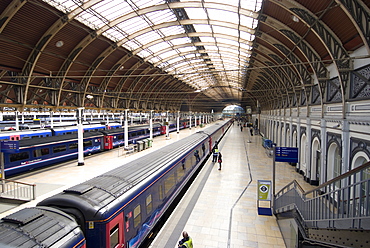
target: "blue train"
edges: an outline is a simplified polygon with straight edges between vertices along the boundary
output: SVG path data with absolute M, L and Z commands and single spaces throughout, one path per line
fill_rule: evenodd
M 78 140 L 77 127 L 67 127 L 63 128 L 48 130 L 39 133 L 40 137 L 34 136 L 31 138 L 23 138 L 18 141 L 19 149 L 15 151 L 4 151 L 5 176 L 7 177 L 39 168 L 78 158 Z M 111 129 L 103 129 L 104 125 L 89 125 L 84 128 L 83 138 L 84 154 L 89 155 L 106 150 L 109 150 L 120 146 L 124 146 L 124 128 L 115 125 L 108 127 Z M 150 125 L 141 125 L 137 126 L 129 127 L 128 132 L 128 143 L 131 144 L 143 139 L 149 138 L 150 134 Z M 158 123 L 153 123 L 153 137 L 166 133 L 165 127 Z M 169 123 L 169 130 L 172 131 L 176 129 L 176 123 Z M 180 122 L 180 129 L 187 127 L 186 122 Z
M 40 246 L 51 247 L 73 247 L 102 248 L 119 247 L 136 248 L 141 246 L 147 237 L 151 236 L 153 229 L 170 206 L 209 155 L 215 144 L 219 142 L 230 126 L 230 121 L 224 121 L 193 134 L 161 149 L 153 152 L 99 176 L 65 190 L 61 193 L 45 199 L 39 203 L 36 208 L 24 209 L 0 221 L 0 233 L 15 233 L 13 235 L 24 239 L 0 239 L 0 247 L 15 246 L 22 246 L 28 238 Z M 44 209 L 54 209 L 57 213 L 62 212 L 71 217 L 71 224 L 65 225 L 66 218 L 61 221 L 52 217 L 48 220 L 39 218 L 35 213 Z M 78 230 L 74 228 L 74 233 L 67 232 L 73 228 L 67 228 L 63 231 L 51 229 L 46 232 L 52 238 L 48 239 L 44 234 L 39 238 L 40 233 L 47 229 L 43 226 L 45 221 L 51 222 L 50 226 L 79 226 Z M 59 242 L 59 246 L 50 245 L 49 239 L 55 243 Z M 31 230 L 30 226 L 34 227 L 38 225 L 41 227 Z M 14 220 L 19 220 L 16 225 L 12 224 Z M 59 239 L 55 238 L 56 233 L 60 235 Z
M 12 141 L 18 140 L 38 138 L 42 138 L 51 136 L 68 134 L 77 133 L 78 129 L 79 128 L 75 125 L 71 126 L 61 126 L 53 128 L 41 129 L 32 129 L 17 131 L 8 131 L 0 132 L 0 141 L 9 140 L 14 140 Z M 118 123 L 112 123 L 107 125 L 101 124 L 87 124 L 83 125 L 84 132 L 97 131 L 108 129 L 114 129 L 123 127 Z

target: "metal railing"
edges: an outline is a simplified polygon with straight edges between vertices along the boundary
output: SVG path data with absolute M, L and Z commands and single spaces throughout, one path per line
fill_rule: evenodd
M 301 187 L 297 181 L 293 181 L 278 192 L 274 199 L 274 214 L 281 213 L 295 209 L 302 219 L 306 228 L 325 228 L 370 230 L 370 162 L 366 163 L 319 186 L 312 190 L 305 192 Z
M 5 179 L 0 179 L 0 198 L 1 198 L 24 201 L 30 201 L 35 199 L 36 197 L 36 186 L 35 184 L 31 184 L 14 181 Z

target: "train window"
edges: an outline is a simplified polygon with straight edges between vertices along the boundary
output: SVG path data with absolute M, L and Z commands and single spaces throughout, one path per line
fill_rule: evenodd
M 165 180 L 165 193 L 166 195 L 175 184 L 175 178 L 174 174 L 172 174 L 166 179 Z
M 110 231 L 110 248 L 112 248 L 116 247 L 119 243 L 119 226 L 117 223 L 117 225 L 113 227 Z
M 134 210 L 134 227 L 137 227 L 141 222 L 141 207 L 139 204 Z
M 188 169 L 192 168 L 192 159 L 186 159 L 186 168 Z
M 84 148 L 87 147 L 93 146 L 92 145 L 92 140 L 87 140 L 89 141 L 84 141 L 83 144 Z
M 164 198 L 163 193 L 163 185 L 159 185 L 159 199 L 162 200 Z
M 73 144 L 69 144 L 69 150 L 77 149 L 78 147 L 78 143 L 71 143 Z
M 146 199 L 146 213 L 149 214 L 152 210 L 152 195 L 148 195 Z
M 179 180 L 180 182 L 180 180 L 185 174 L 185 169 L 184 171 L 183 167 L 181 163 L 178 167 L 177 172 L 177 176 Z
M 63 145 L 59 146 L 53 147 L 53 153 L 57 153 L 61 152 L 66 151 L 66 145 Z
M 40 149 L 37 149 L 33 151 L 33 156 L 36 157 L 40 157 L 46 155 L 48 155 L 50 152 L 49 148 L 44 148 Z
M 22 160 L 29 159 L 29 153 L 27 152 L 22 152 L 20 153 L 14 154 L 10 154 L 10 162 L 13 162 Z

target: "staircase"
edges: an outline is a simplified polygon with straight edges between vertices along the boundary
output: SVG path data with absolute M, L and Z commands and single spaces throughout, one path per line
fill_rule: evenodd
M 295 244 L 289 247 L 370 247 L 370 162 L 365 164 L 352 170 L 317 187 L 313 190 L 305 192 L 297 181 L 293 181 L 277 193 L 274 199 L 274 213 L 277 217 L 280 223 L 289 223 L 291 232 L 288 236 L 295 232 L 296 242 L 291 237 L 289 242 Z

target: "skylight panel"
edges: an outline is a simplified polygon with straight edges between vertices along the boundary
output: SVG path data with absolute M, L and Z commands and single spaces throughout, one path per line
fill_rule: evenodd
M 203 32 L 212 33 L 212 30 L 210 26 L 209 25 L 201 24 L 193 24 L 194 27 L 197 32 Z
M 131 50 L 131 51 L 136 49 L 140 47 L 141 46 L 134 41 L 136 40 L 130 40 L 123 44 L 123 46 L 129 50 Z
M 146 15 L 151 21 L 154 25 L 160 24 L 161 23 L 175 21 L 177 20 L 176 17 L 171 10 L 161 10 L 159 11 L 148 13 Z
M 238 30 L 220 26 L 213 26 L 213 31 L 216 33 L 231 35 L 231 36 L 238 37 L 239 35 Z
M 159 62 L 160 60 L 161 62 L 161 59 L 157 57 L 151 57 L 153 58 L 149 59 L 149 63 L 150 62 L 154 64 Z
M 137 6 L 141 9 L 147 7 L 159 4 L 167 3 L 163 0 L 127 0 L 131 5 L 135 5 Z
M 183 44 L 187 44 L 191 43 L 191 40 L 189 38 L 185 37 L 181 38 L 178 38 L 170 40 L 171 43 L 175 46 Z
M 192 46 L 188 46 L 186 47 L 182 47 L 177 49 L 182 53 L 187 53 L 192 51 L 196 51 L 196 48 Z
M 166 58 L 170 57 L 174 55 L 177 55 L 177 52 L 173 50 L 169 50 L 171 51 L 168 51 L 164 53 L 163 53 L 159 56 L 162 58 Z
M 253 41 L 254 37 L 255 36 L 247 32 L 241 31 L 240 32 L 240 36 L 241 38 L 246 40 Z
M 122 1 L 110 0 L 110 1 L 104 0 L 92 7 L 108 20 L 112 21 L 113 20 L 132 11 L 130 7 L 126 2 Z
M 239 42 L 228 39 L 220 38 L 216 38 L 217 43 L 220 43 L 229 44 L 229 45 L 238 47 L 239 46 Z
M 86 10 L 77 16 L 76 15 L 76 19 L 88 26 L 94 28 L 92 29 L 97 29 L 104 25 L 107 21 L 99 17 L 94 10 L 90 9 L 88 9 Z
M 199 8 L 184 8 L 190 20 L 191 19 L 207 19 L 207 16 L 204 10 L 205 9 Z
M 74 2 L 75 1 L 69 0 L 44 0 L 44 2 L 46 2 L 51 5 L 64 12 L 64 13 L 69 12 L 70 12 L 78 7 L 79 5 Z
M 209 18 L 211 19 L 223 21 L 227 22 L 231 22 L 238 23 L 237 21 L 239 18 L 237 13 L 235 13 L 228 11 L 216 9 L 208 9 Z
M 158 32 L 154 31 L 150 31 L 148 32 L 136 37 L 135 39 L 139 41 L 140 43 L 145 44 L 149 43 L 149 42 L 162 39 L 161 35 Z
M 247 26 L 248 27 L 253 28 L 253 22 L 254 18 L 249 17 L 241 15 L 240 17 L 241 21 L 240 21 L 243 26 Z
M 185 33 L 185 32 L 182 26 L 170 26 L 172 27 L 168 27 L 159 29 L 165 36 L 175 35 L 177 34 L 181 34 Z
M 151 56 L 151 55 L 150 51 L 146 50 L 143 50 L 139 52 L 138 55 L 143 58 L 145 58 Z
M 215 43 L 215 39 L 212 37 L 206 37 L 202 36 L 204 37 L 200 37 L 202 42 L 206 42 Z
M 121 40 L 125 38 L 127 35 L 122 32 L 122 30 L 120 30 L 116 27 L 114 27 L 107 30 L 107 31 L 102 34 L 110 38 L 114 41 L 116 42 Z
M 142 19 L 142 18 L 138 16 L 125 21 L 117 25 L 122 29 L 125 30 L 126 33 L 131 34 L 135 33 L 135 32 L 143 29 L 149 26 L 147 22 Z
M 154 53 L 158 53 L 158 52 L 171 47 L 167 42 L 163 42 L 159 43 L 149 47 L 148 49 L 152 51 Z

